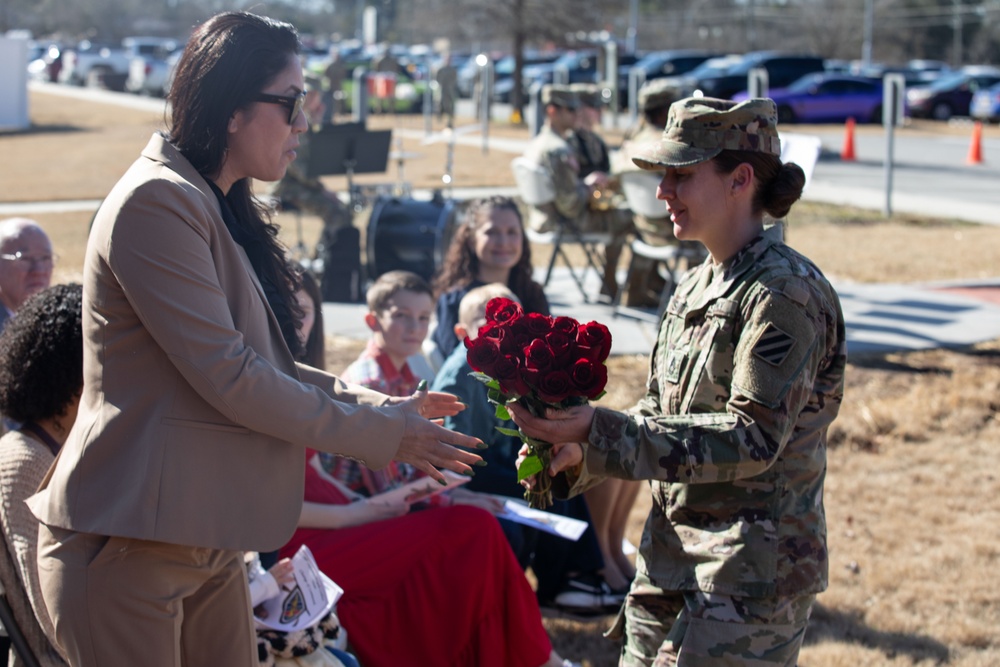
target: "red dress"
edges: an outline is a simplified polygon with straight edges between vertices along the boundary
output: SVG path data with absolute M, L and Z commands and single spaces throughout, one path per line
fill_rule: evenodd
M 298 529 L 280 555 L 291 557 L 302 543 L 309 546 L 321 570 L 345 590 L 336 610 L 352 649 L 365 667 L 538 667 L 548 660 L 551 648 L 534 595 L 497 522 L 488 512 L 469 506 L 450 506 L 412 512 L 400 517 L 344 529 Z M 315 503 L 346 504 L 345 496 L 307 464 L 304 500 Z

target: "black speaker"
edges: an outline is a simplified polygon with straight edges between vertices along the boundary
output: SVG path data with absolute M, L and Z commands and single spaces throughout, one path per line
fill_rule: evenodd
M 333 302 L 358 302 L 362 300 L 362 282 L 360 240 L 360 231 L 354 226 L 341 226 L 333 229 L 324 229 L 321 241 L 323 245 L 321 254 L 323 261 L 323 270 L 321 282 L 321 293 L 324 301 Z

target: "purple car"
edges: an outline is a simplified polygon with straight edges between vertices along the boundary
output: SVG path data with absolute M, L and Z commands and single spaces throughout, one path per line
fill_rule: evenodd
M 883 85 L 881 80 L 870 78 L 828 73 L 814 73 L 802 77 L 784 89 L 773 89 L 767 94 L 776 104 L 779 123 L 814 122 L 844 122 L 851 116 L 858 122 L 882 122 Z M 732 98 L 737 101 L 746 100 L 749 94 L 743 91 Z

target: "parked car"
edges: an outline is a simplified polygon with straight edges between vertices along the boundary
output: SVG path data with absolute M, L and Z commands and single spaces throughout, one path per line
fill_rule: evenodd
M 686 74 L 690 72 L 710 58 L 718 57 L 724 54 L 709 51 L 685 49 L 657 51 L 647 54 L 633 64 L 620 64 L 619 69 L 619 93 L 622 106 L 628 106 L 629 82 L 632 70 L 641 71 L 642 81 L 647 81 Z
M 94 43 L 86 40 L 79 43 L 76 48 L 65 51 L 63 58 L 63 66 L 59 74 L 59 82 L 77 85 L 98 85 L 115 90 L 123 90 L 128 77 L 132 58 L 139 56 L 150 56 L 172 40 L 155 37 L 131 37 L 123 40 L 120 46 Z
M 513 76 L 515 65 L 515 59 L 513 55 L 507 55 L 497 61 L 494 67 L 494 101 L 508 104 L 511 100 L 511 94 L 513 87 Z M 522 74 L 528 67 L 552 63 L 560 57 L 561 52 L 538 52 L 526 53 L 523 58 Z M 528 85 L 522 75 L 522 82 L 524 89 L 522 99 L 527 100 Z
M 883 84 L 879 79 L 828 73 L 815 73 L 803 77 L 786 88 L 770 90 L 768 95 L 776 104 L 779 123 L 812 122 L 842 122 L 849 118 L 854 118 L 860 122 L 882 122 Z M 748 98 L 748 93 L 744 91 L 734 96 L 734 100 L 741 101 Z
M 29 56 L 28 72 L 31 79 L 40 81 L 51 82 L 57 82 L 62 65 L 63 54 L 62 48 L 57 42 L 46 45 L 37 45 Z
M 153 53 L 137 55 L 131 59 L 128 75 L 125 84 L 125 89 L 130 92 L 152 96 L 163 96 L 167 89 L 167 83 L 170 73 L 169 57 L 184 45 L 173 41 L 169 41 L 154 49 Z
M 461 66 L 457 66 L 457 71 L 456 80 L 459 96 L 468 98 L 473 95 L 475 83 L 478 79 L 480 66 L 477 62 L 477 57 L 481 54 L 474 54 L 465 61 Z M 509 54 L 497 52 L 493 52 L 488 54 L 495 64 L 499 62 Z
M 770 51 L 760 51 L 746 54 L 742 59 L 721 75 L 706 77 L 697 80 L 695 88 L 708 97 L 728 99 L 740 91 L 746 90 L 749 72 L 753 69 L 762 68 L 768 72 L 768 88 L 773 89 L 786 87 L 806 74 L 825 71 L 824 59 L 817 56 L 809 55 L 781 53 Z
M 533 83 L 549 84 L 558 80 L 564 83 L 592 83 L 596 81 L 597 77 L 598 51 L 594 50 L 575 50 L 564 53 L 556 60 L 546 63 L 540 63 L 523 69 L 524 85 L 529 88 Z
M 929 85 L 942 76 L 943 72 L 935 70 L 924 70 L 914 69 L 904 66 L 871 66 L 867 68 L 861 68 L 854 74 L 875 78 L 882 78 L 888 74 L 901 74 L 904 79 L 904 87 L 908 89 L 912 87 Z
M 981 88 L 974 93 L 970 106 L 970 113 L 974 118 L 988 122 L 1000 121 L 1000 82 L 988 88 Z
M 940 120 L 947 120 L 953 116 L 969 116 L 973 94 L 979 90 L 1000 83 L 1000 69 L 987 66 L 967 66 L 951 74 L 945 75 L 926 86 L 913 87 L 907 90 L 907 101 L 910 116 Z
M 730 69 L 733 65 L 742 60 L 742 55 L 731 54 L 708 59 L 688 73 L 674 76 L 664 77 L 669 84 L 677 89 L 679 96 L 684 97 L 692 95 L 699 80 L 721 75 Z

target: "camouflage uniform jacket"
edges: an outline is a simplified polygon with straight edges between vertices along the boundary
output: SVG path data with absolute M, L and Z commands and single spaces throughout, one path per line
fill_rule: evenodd
M 646 397 L 628 414 L 597 408 L 581 468 L 554 479 L 556 496 L 579 493 L 604 476 L 652 480 L 653 506 L 644 530 L 638 565 L 658 588 L 665 591 L 696 590 L 746 597 L 797 596 L 825 590 L 828 572 L 823 491 L 827 430 L 841 405 L 846 359 L 845 328 L 838 297 L 817 267 L 765 231 L 723 266 L 707 261 L 684 276 L 667 309 L 652 357 Z
M 573 150 L 566 140 L 545 124 L 538 134 L 527 147 L 524 155 L 526 159 L 547 169 L 551 175 L 555 197 L 554 201 L 539 207 L 531 207 L 528 224 L 536 231 L 551 231 L 560 219 L 579 220 L 585 216 L 590 195 L 589 189 L 578 176 L 579 162 Z
M 611 157 L 611 173 L 616 174 L 641 170 L 641 168 L 632 161 L 632 155 L 638 150 L 648 144 L 659 142 L 662 138 L 663 131 L 643 119 L 638 128 L 633 130 L 631 135 L 624 138 L 620 147 Z

